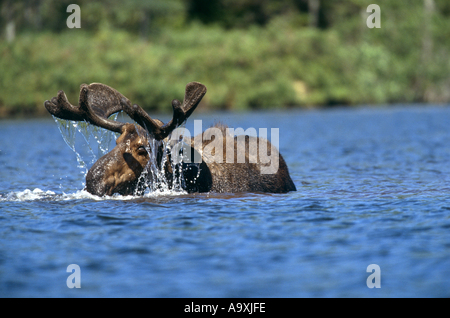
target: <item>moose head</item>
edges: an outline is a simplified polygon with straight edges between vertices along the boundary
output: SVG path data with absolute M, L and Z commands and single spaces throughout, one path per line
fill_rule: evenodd
M 59 91 L 56 97 L 46 101 L 44 104 L 49 113 L 61 119 L 77 121 L 85 121 L 91 124 L 120 134 L 116 141 L 115 148 L 95 162 L 86 175 L 86 190 L 91 193 L 100 196 L 118 193 L 124 195 L 142 192 L 147 184 L 141 177 L 151 157 L 156 158 L 157 166 L 164 170 L 166 176 L 170 180 L 173 174 L 170 156 L 165 155 L 161 146 L 153 150 L 149 146 L 150 140 L 162 141 L 167 137 L 191 115 L 206 93 L 206 88 L 202 83 L 192 82 L 186 85 L 185 95 L 183 103 L 175 99 L 172 101 L 173 113 L 172 119 L 166 124 L 157 119 L 153 119 L 137 104 L 132 105 L 130 101 L 115 89 L 101 83 L 81 84 L 80 89 L 79 106 L 75 106 L 70 103 L 63 91 Z M 182 163 L 182 172 L 184 180 L 183 187 L 189 192 L 206 192 L 210 191 L 223 192 L 281 192 L 296 191 L 295 186 L 289 175 L 287 167 L 283 159 L 273 147 L 271 151 L 275 153 L 279 162 L 279 169 L 271 175 L 262 175 L 259 169 L 262 164 L 248 162 L 248 148 L 243 150 L 246 154 L 247 161 L 243 163 L 217 163 L 208 161 L 202 153 L 207 143 L 202 145 L 200 149 L 195 149 L 193 137 L 190 142 L 192 151 L 197 151 L 203 155 L 200 163 Z M 109 119 L 110 116 L 122 111 L 138 124 L 124 123 Z M 225 133 L 225 126 L 216 126 Z M 239 148 L 236 140 L 233 140 L 235 149 Z M 233 135 L 226 138 L 237 139 Z M 163 160 L 163 156 L 167 156 L 167 160 Z M 225 150 L 225 139 L 223 145 Z

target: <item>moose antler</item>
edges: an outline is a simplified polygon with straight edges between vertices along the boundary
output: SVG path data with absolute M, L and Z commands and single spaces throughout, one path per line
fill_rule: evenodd
M 128 100 L 123 100 L 124 111 L 134 120 L 140 125 L 148 130 L 156 140 L 161 140 L 165 138 L 176 128 L 180 125 L 190 116 L 206 93 L 207 89 L 203 84 L 196 82 L 187 83 L 183 104 L 175 98 L 172 102 L 173 112 L 173 118 L 165 126 L 161 121 L 153 119 L 137 104 L 132 105 Z
M 51 101 L 45 101 L 44 105 L 50 114 L 62 119 L 78 121 L 86 121 L 97 126 L 116 132 L 121 133 L 122 128 L 125 124 L 117 121 L 109 120 L 108 117 L 117 112 L 124 111 L 141 126 L 146 129 L 155 139 L 160 140 L 164 139 L 190 116 L 206 93 L 206 88 L 203 84 L 196 82 L 191 82 L 186 85 L 186 90 L 183 104 L 176 99 L 172 101 L 173 113 L 173 118 L 165 126 L 160 120 L 151 118 L 141 107 L 136 104 L 132 106 L 129 100 L 116 90 L 104 84 L 98 83 L 93 83 L 89 85 L 83 84 L 80 87 L 79 106 L 71 105 L 62 89 L 57 96 L 52 98 Z
M 52 98 L 51 101 L 45 101 L 44 105 L 51 114 L 59 118 L 68 120 L 81 121 L 85 120 L 90 123 L 103 128 L 116 132 L 121 133 L 121 128 L 125 124 L 107 119 L 113 114 L 122 111 L 122 100 L 126 98 L 116 90 L 106 85 L 99 83 L 94 83 L 89 85 L 83 84 L 80 87 L 79 107 L 72 105 L 68 100 L 64 91 L 60 90 L 57 96 Z

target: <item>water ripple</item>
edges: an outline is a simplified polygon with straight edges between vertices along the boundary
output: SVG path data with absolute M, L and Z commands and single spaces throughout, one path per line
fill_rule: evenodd
M 254 125 L 254 115 L 262 123 L 282 122 L 280 129 L 280 147 L 298 191 L 285 194 L 189 194 L 177 192 L 150 192 L 141 197 L 125 196 L 97 197 L 83 191 L 84 175 L 73 153 L 64 143 L 52 121 L 11 122 L 0 126 L 0 134 L 8 137 L 0 140 L 0 217 L 2 224 L 0 236 L 0 297 L 74 297 L 74 291 L 66 286 L 68 264 L 79 264 L 82 272 L 82 287 L 76 295 L 83 297 L 101 296 L 192 297 L 449 297 L 450 257 L 450 134 L 448 127 L 450 108 L 429 107 L 425 108 L 401 108 L 317 111 L 242 115 L 232 119 L 246 126 Z M 379 264 L 382 275 L 382 289 L 367 289 L 368 264 Z

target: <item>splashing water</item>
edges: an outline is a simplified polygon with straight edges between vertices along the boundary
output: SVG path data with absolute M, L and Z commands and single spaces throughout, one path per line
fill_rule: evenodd
M 180 149 L 181 158 L 185 157 L 184 153 L 188 153 L 186 149 L 187 144 L 181 139 L 175 142 L 170 142 L 170 135 L 166 140 L 158 141 L 152 138 L 147 134 L 146 138 L 149 142 L 147 148 L 150 158 L 138 180 L 138 185 L 134 192 L 134 196 L 152 196 L 155 194 L 182 194 L 186 193 L 183 187 L 184 181 L 182 171 L 182 165 L 178 163 L 169 162 L 172 168 L 172 184 L 167 179 L 163 168 L 167 163 L 167 155 L 171 153 L 172 149 Z M 107 154 L 113 147 L 111 142 L 117 140 L 118 134 L 90 124 L 86 122 L 80 122 L 61 119 L 54 117 L 56 123 L 65 142 L 75 154 L 78 162 L 77 166 L 85 178 L 90 166 L 91 166 L 102 156 Z M 158 168 L 157 159 L 158 149 L 163 149 L 162 163 Z M 110 117 L 111 120 L 116 120 L 119 114 L 115 114 Z M 77 135 L 81 135 L 81 146 Z M 144 193 L 141 189 L 147 189 Z M 96 152 L 93 150 L 97 148 Z
M 103 156 L 110 151 L 111 141 L 117 139 L 116 133 L 98 127 L 85 122 L 80 122 L 60 119 L 54 116 L 53 116 L 64 140 L 69 147 L 73 150 L 76 155 L 79 169 L 82 169 L 82 173 L 86 174 L 88 172 L 86 161 L 91 165 L 97 161 L 99 157 Z M 88 154 L 84 156 L 76 150 L 77 131 L 83 138 L 88 150 Z M 118 114 L 114 114 L 109 118 L 116 121 L 117 115 Z M 97 147 L 97 153 L 96 155 L 93 149 Z
M 181 163 L 187 156 L 189 146 L 184 142 L 183 137 L 176 141 L 171 140 L 171 134 L 165 140 L 159 141 L 155 140 L 148 135 L 146 137 L 149 142 L 147 149 L 150 157 L 148 163 L 140 177 L 139 176 L 138 184 L 149 190 L 143 195 L 146 196 L 157 193 L 162 194 L 182 194 L 186 193 L 183 186 L 185 182 L 182 172 L 182 165 Z M 163 168 L 166 164 L 170 164 L 172 171 L 172 182 L 170 183 L 166 176 L 165 172 Z M 170 155 L 173 154 L 173 151 L 178 151 L 180 160 L 177 162 L 171 161 L 167 162 Z M 158 168 L 157 159 L 158 149 L 163 149 L 163 153 L 160 165 Z M 139 185 L 134 194 L 135 196 L 139 195 Z M 185 123 L 184 123 L 179 127 L 184 127 Z M 197 177 L 200 173 L 199 170 Z

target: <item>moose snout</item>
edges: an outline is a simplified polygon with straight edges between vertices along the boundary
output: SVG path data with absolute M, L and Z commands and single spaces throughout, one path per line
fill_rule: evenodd
M 126 151 L 126 145 L 120 144 L 114 148 L 111 152 L 103 156 L 91 167 L 86 176 L 86 191 L 97 196 L 110 195 L 117 193 L 124 195 L 129 195 L 133 194 L 139 177 L 141 174 L 144 168 L 140 162 L 130 153 Z

